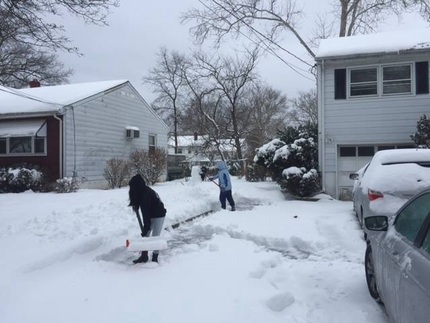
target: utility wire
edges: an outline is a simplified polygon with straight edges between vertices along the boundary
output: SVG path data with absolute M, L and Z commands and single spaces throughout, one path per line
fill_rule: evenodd
M 264 50 L 264 51 L 269 52 L 280 60 L 295 72 L 305 78 L 312 81 L 315 79 L 309 77 L 298 71 L 298 68 L 304 72 L 310 72 L 288 62 L 277 54 L 271 47 L 264 42 L 264 40 L 268 40 L 266 36 L 265 36 L 259 31 L 244 21 L 241 22 L 248 27 L 259 40 L 261 42 L 258 42 L 248 36 L 239 30 L 238 31 L 241 35 L 256 45 Z M 273 44 L 283 51 L 297 59 L 311 68 L 314 66 L 310 64 L 289 51 L 277 44 L 273 42 Z M 214 9 L 210 7 L 205 3 L 201 0 L 199 0 L 200 3 L 214 14 L 217 14 Z M 239 17 L 235 16 L 234 13 L 230 12 L 221 6 L 224 10 L 228 12 L 234 17 L 239 20 Z M 230 26 L 230 22 L 226 18 L 220 17 L 226 21 Z M 264 48 L 262 47 L 262 43 L 266 47 Z

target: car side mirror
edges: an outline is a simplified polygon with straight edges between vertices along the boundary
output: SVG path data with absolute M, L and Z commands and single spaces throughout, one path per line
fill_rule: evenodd
M 365 218 L 364 221 L 366 229 L 367 229 L 371 231 L 387 231 L 388 229 L 388 217 L 386 216 L 372 216 Z
M 358 179 L 358 174 L 356 173 L 351 173 L 349 176 L 349 177 L 351 180 L 355 180 Z

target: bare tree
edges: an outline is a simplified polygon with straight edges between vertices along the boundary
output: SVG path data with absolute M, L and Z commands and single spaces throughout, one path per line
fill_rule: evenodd
M 143 78 L 144 82 L 151 84 L 153 87 L 153 92 L 159 94 L 153 104 L 156 111 L 160 113 L 161 115 L 166 116 L 168 121 L 173 124 L 173 130 L 175 145 L 175 154 L 177 153 L 178 145 L 178 118 L 181 105 L 181 89 L 184 85 L 184 72 L 187 64 L 185 56 L 182 55 L 174 51 L 170 52 L 165 48 L 161 48 L 156 65 L 149 73 L 149 75 Z
M 249 126 L 247 130 L 246 139 L 248 147 L 249 156 L 253 157 L 256 149 L 276 137 L 278 131 L 284 128 L 288 121 L 288 117 L 287 113 L 289 109 L 287 97 L 281 94 L 281 92 L 266 85 L 257 85 L 252 91 L 249 96 L 251 109 L 252 112 L 247 120 Z
M 300 28 L 300 23 L 305 23 L 309 20 L 302 9 L 298 7 L 295 0 L 199 0 L 202 7 L 189 10 L 182 14 L 182 23 L 193 21 L 195 25 L 191 28 L 191 33 L 199 44 L 211 38 L 218 46 L 227 35 L 236 38 L 241 37 L 257 44 L 280 59 L 287 65 L 298 73 L 302 75 L 295 63 L 306 67 L 311 70 L 313 62 L 308 62 L 291 46 L 298 42 L 311 58 L 316 57 L 313 48 L 317 43 L 314 37 L 306 38 L 305 31 Z M 317 30 L 319 37 L 327 37 L 337 30 L 339 37 L 348 36 L 360 33 L 366 33 L 376 30 L 383 17 L 394 14 L 401 18 L 402 13 L 414 11 L 419 13 L 426 21 L 430 21 L 430 0 L 335 0 L 332 7 L 334 15 L 330 20 L 336 22 L 338 28 L 329 22 L 322 20 L 321 15 L 315 25 L 324 28 Z M 291 35 L 295 41 L 281 42 L 286 35 Z M 282 52 L 282 58 L 277 52 Z
M 96 1 L 90 0 L 28 0 L 24 1 L 8 0 L 2 0 L 0 3 L 0 39 L 12 39 L 17 43 L 30 44 L 37 48 L 42 48 L 54 50 L 62 49 L 71 52 L 77 52 L 77 48 L 70 46 L 70 40 L 64 35 L 65 30 L 63 25 L 52 22 L 48 22 L 47 17 L 62 16 L 65 12 L 82 19 L 87 23 L 106 25 L 106 17 L 111 6 L 118 6 L 120 0 L 100 0 Z
M 243 112 L 243 95 L 246 91 L 258 78 L 255 72 L 258 55 L 258 50 L 253 51 L 248 51 L 240 58 L 232 59 L 228 57 L 220 58 L 209 60 L 204 56 L 198 57 L 199 67 L 203 73 L 209 76 L 224 100 L 227 111 L 228 125 L 227 132 L 234 141 L 238 159 L 242 161 L 243 157 L 241 138 L 242 131 L 240 125 L 242 121 L 247 119 Z
M 185 80 L 189 90 L 190 101 L 186 111 L 189 115 L 187 120 L 193 120 L 190 124 L 194 132 L 196 130 L 205 135 L 206 140 L 203 145 L 202 150 L 211 149 L 214 147 L 223 160 L 225 160 L 224 153 L 221 148 L 221 141 L 225 134 L 223 131 L 223 122 L 226 118 L 222 108 L 222 97 L 217 92 L 217 88 L 212 79 L 210 74 L 203 71 L 204 61 L 209 60 L 205 54 L 196 51 L 193 56 L 191 64 L 184 74 Z
M 430 21 L 430 1 L 426 0 L 339 0 L 337 4 L 334 5 L 334 10 L 339 13 L 339 37 L 350 36 L 356 34 L 363 34 L 376 31 L 381 21 L 388 16 L 393 14 L 399 17 L 404 13 L 413 11 L 419 13 L 424 20 Z
M 292 108 L 289 114 L 290 118 L 295 122 L 300 125 L 309 122 L 314 125 L 318 125 L 318 110 L 317 91 L 314 89 L 312 89 L 307 92 L 300 92 L 298 98 L 291 100 Z
M 22 88 L 28 86 L 29 81 L 35 79 L 46 85 L 52 85 L 66 83 L 69 77 L 72 73 L 71 69 L 64 69 L 64 64 L 59 61 L 56 55 L 47 53 L 42 51 L 36 51 L 32 46 L 25 44 L 16 44 L 14 45 L 0 47 L 0 84 L 15 88 Z
M 235 37 L 245 37 L 249 40 L 265 50 L 276 56 L 293 69 L 299 72 L 297 66 L 278 55 L 276 51 L 281 50 L 288 58 L 304 64 L 310 69 L 313 64 L 305 61 L 300 55 L 289 50 L 287 46 L 280 46 L 280 37 L 287 33 L 291 33 L 294 37 L 305 49 L 311 57 L 315 57 L 315 54 L 309 46 L 307 41 L 300 32 L 297 26 L 297 22 L 304 16 L 302 10 L 298 8 L 293 0 L 280 1 L 275 0 L 199 0 L 202 5 L 202 9 L 192 9 L 182 14 L 181 19 L 183 23 L 193 21 L 197 24 L 191 28 L 191 32 L 197 42 L 201 43 L 214 36 L 215 44 L 219 45 L 223 39 L 228 35 Z
M 38 78 L 50 85 L 59 82 L 65 82 L 72 71 L 68 70 L 64 71 L 62 65 L 53 51 L 62 50 L 79 54 L 78 49 L 72 46 L 70 40 L 65 35 L 64 26 L 49 20 L 67 13 L 82 19 L 87 23 L 106 25 L 106 17 L 111 6 L 117 6 L 120 0 L 100 0 L 96 1 L 88 0 L 28 0 L 24 1 L 8 0 L 1 0 L 0 5 L 0 62 L 3 74 L 0 74 L 0 84 L 14 86 L 23 86 L 24 79 L 28 78 L 25 83 L 34 78 Z

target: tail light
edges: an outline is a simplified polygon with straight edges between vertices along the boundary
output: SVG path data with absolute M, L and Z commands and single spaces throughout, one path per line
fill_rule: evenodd
M 368 190 L 368 197 L 370 201 L 373 201 L 379 198 L 383 198 L 385 196 L 382 193 L 382 192 L 377 191 L 369 189 Z

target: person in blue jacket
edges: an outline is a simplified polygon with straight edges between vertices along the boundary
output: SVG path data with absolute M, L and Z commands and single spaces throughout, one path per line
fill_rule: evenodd
M 235 211 L 235 204 L 234 200 L 232 196 L 232 189 L 231 178 L 226 165 L 225 161 L 217 161 L 218 174 L 209 178 L 212 181 L 218 178 L 218 184 L 220 189 L 220 193 L 219 198 L 221 204 L 221 208 L 226 209 L 226 200 L 228 201 L 231 207 L 231 211 Z

